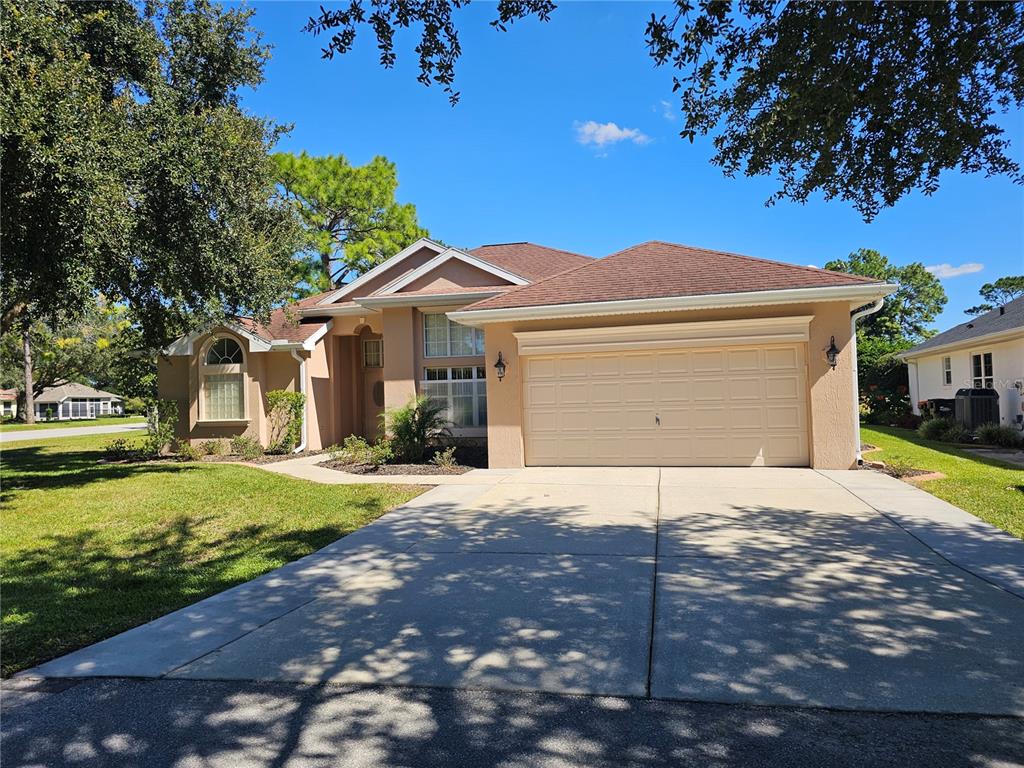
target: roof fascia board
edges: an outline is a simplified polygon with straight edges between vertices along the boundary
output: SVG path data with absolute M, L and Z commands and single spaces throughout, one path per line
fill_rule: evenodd
M 328 316 L 332 317 L 341 316 L 362 316 L 367 314 L 367 308 L 361 305 L 340 307 L 322 306 L 316 305 L 312 307 L 301 308 L 297 311 L 300 317 L 313 317 Z M 376 310 L 370 310 L 372 313 Z
M 904 361 L 916 359 L 946 352 L 976 347 L 980 344 L 996 343 L 1012 339 L 1017 336 L 1024 338 L 1024 327 L 1007 329 L 930 347 L 916 352 L 912 349 L 895 355 Z
M 551 319 L 659 312 L 694 309 L 707 309 L 802 303 L 821 301 L 853 300 L 865 302 L 886 296 L 896 290 L 898 286 L 886 284 L 866 284 L 860 285 L 819 287 L 691 296 L 684 296 L 523 307 L 464 310 L 449 315 L 452 320 L 470 326 L 502 321 Z
M 194 342 L 200 338 L 212 332 L 217 328 L 224 328 L 246 339 L 249 343 L 250 351 L 255 352 L 265 352 L 270 350 L 272 343 L 253 334 L 239 325 L 231 323 L 222 323 L 217 325 L 207 327 L 180 338 L 168 346 L 165 354 L 169 356 L 191 356 L 193 352 Z
M 503 291 L 493 291 L 486 291 L 424 295 L 396 294 L 385 296 L 376 295 L 359 299 L 358 305 L 372 309 L 380 309 L 388 307 L 451 305 L 466 306 L 466 304 L 500 295 Z
M 525 278 L 496 266 L 486 261 L 454 248 L 449 248 L 434 258 L 381 289 L 375 296 L 380 296 L 394 294 L 421 277 L 426 275 L 448 261 L 455 259 L 493 275 L 514 285 L 525 285 L 529 283 Z
M 323 298 L 315 306 L 328 305 L 334 303 L 339 299 L 350 294 L 356 289 L 385 271 L 392 268 L 423 248 L 427 248 L 435 251 L 439 254 L 445 251 L 445 247 L 427 238 L 421 238 L 415 242 L 379 264 L 356 279 Z

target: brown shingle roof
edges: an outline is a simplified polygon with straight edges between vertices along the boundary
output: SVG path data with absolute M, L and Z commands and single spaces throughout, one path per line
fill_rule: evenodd
M 477 310 L 683 296 L 689 296 L 876 283 L 881 280 L 758 258 L 658 241 L 649 241 L 626 249 L 601 259 L 591 260 L 577 267 L 540 281 L 473 304 L 466 309 Z
M 531 281 L 537 281 L 570 269 L 593 262 L 593 258 L 583 255 L 526 242 L 485 245 L 469 250 L 470 254 L 501 268 L 514 273 Z
M 266 325 L 257 323 L 251 318 L 242 317 L 237 319 L 238 323 L 248 331 L 268 341 L 283 341 L 299 343 L 304 341 L 321 329 L 327 321 L 321 318 L 314 318 L 304 319 L 299 317 L 296 310 L 296 305 L 292 304 L 274 311 Z

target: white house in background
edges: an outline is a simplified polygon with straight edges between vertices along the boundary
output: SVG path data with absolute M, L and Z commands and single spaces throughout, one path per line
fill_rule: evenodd
M 56 420 L 93 419 L 100 416 L 119 415 L 123 414 L 123 402 L 120 396 L 77 383 L 66 383 L 58 386 L 47 388 L 34 400 L 35 416 L 37 420 Z
M 937 335 L 901 354 L 908 366 L 910 398 L 914 412 L 919 413 L 919 401 L 935 399 L 953 399 L 958 389 L 966 388 L 992 388 L 998 393 L 1001 424 L 1013 424 L 1024 416 L 1024 302 L 1021 297 Z
M 17 414 L 17 403 L 18 391 L 15 389 L 0 389 L 0 415 L 3 418 L 14 418 Z

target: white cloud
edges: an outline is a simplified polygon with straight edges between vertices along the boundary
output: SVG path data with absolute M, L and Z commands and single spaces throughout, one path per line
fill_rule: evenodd
M 952 278 L 968 274 L 979 272 L 984 269 L 984 264 L 970 262 L 956 266 L 946 263 L 939 264 L 925 267 L 926 270 L 938 278 L 943 279 Z
M 661 112 L 664 118 L 669 121 L 675 121 L 677 117 L 677 114 L 672 104 L 665 100 L 660 100 Z
M 576 139 L 580 144 L 600 147 L 625 141 L 640 145 L 648 143 L 651 138 L 636 128 L 623 128 L 612 122 L 602 123 L 590 121 L 573 123 L 576 130 Z

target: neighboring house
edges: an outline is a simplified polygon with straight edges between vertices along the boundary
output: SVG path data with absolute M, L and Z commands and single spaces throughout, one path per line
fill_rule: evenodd
M 123 413 L 123 402 L 120 396 L 77 383 L 67 383 L 45 389 L 42 393 L 34 398 L 34 411 L 36 420 L 59 420 L 92 419 L 100 416 L 119 415 Z
M 957 389 L 968 388 L 995 389 L 999 397 L 1000 422 L 1004 424 L 1017 423 L 1024 414 L 1022 410 L 1022 391 L 1024 387 L 1024 296 L 956 326 L 925 341 L 900 355 L 908 366 L 910 396 L 914 413 L 920 413 L 919 401 L 935 399 L 954 399 Z
M 17 406 L 18 390 L 14 389 L 0 389 L 0 417 L 7 419 L 14 418 L 17 414 Z
M 275 312 L 266 327 L 244 319 L 177 340 L 159 361 L 159 397 L 179 402 L 178 437 L 195 440 L 247 434 L 267 443 L 266 392 L 284 387 L 308 394 L 305 442 L 312 450 L 337 443 L 350 434 L 376 437 L 381 412 L 423 392 L 445 403 L 455 436 L 487 440 L 490 466 L 559 465 L 783 465 L 846 468 L 855 465 L 858 449 L 852 312 L 889 294 L 894 288 L 873 279 L 667 243 L 646 242 L 599 260 L 527 243 L 492 244 L 464 252 L 423 238 L 347 285 Z

